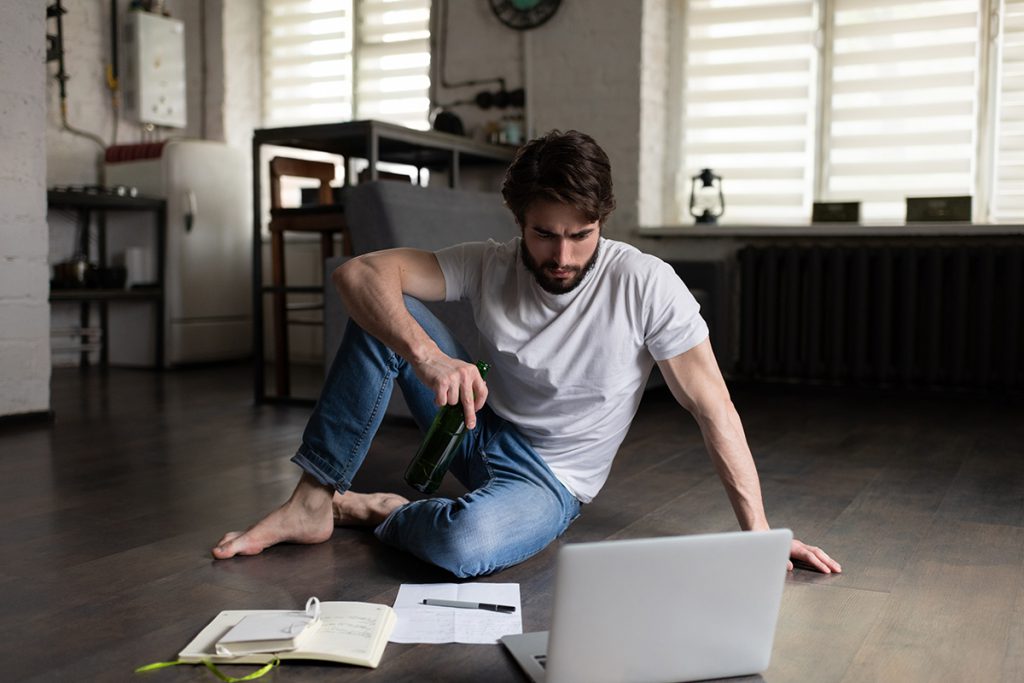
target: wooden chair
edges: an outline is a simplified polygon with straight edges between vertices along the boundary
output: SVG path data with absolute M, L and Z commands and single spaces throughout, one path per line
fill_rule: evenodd
M 285 263 L 285 232 L 320 233 L 321 263 L 334 255 L 334 237 L 340 234 L 342 241 L 342 255 L 352 255 L 343 205 L 333 203 L 331 183 L 335 176 L 335 166 L 330 163 L 275 156 L 270 163 L 270 194 L 271 210 L 270 221 L 273 298 L 273 328 L 275 355 L 275 383 L 277 397 L 291 396 L 288 333 L 289 324 L 323 324 L 313 321 L 288 319 L 289 311 L 306 310 L 324 310 L 323 302 L 288 304 L 288 293 L 319 293 L 323 289 L 313 286 L 287 286 Z M 319 179 L 318 205 L 298 208 L 283 208 L 281 200 L 281 178 L 287 176 Z

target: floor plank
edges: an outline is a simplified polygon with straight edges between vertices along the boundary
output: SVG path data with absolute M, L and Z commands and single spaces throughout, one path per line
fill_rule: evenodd
M 1013 619 L 1022 585 L 1020 581 L 1024 558 L 1024 528 L 937 520 L 920 544 L 889 595 L 882 614 L 843 680 L 850 681 L 880 680 L 919 681 L 996 681 L 1002 674 L 1004 657 L 1011 644 Z
M 775 651 L 771 665 L 764 675 L 767 681 L 785 681 L 812 680 L 818 683 L 831 683 L 842 679 L 883 610 L 888 596 L 884 593 L 847 588 L 837 585 L 812 585 L 790 580 L 786 586 L 776 634 Z

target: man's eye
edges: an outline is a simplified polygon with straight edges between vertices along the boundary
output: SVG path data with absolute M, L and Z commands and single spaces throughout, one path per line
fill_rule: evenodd
M 579 234 L 573 235 L 573 239 L 576 241 L 582 241 L 588 238 L 590 234 L 591 233 L 581 233 L 583 234 Z

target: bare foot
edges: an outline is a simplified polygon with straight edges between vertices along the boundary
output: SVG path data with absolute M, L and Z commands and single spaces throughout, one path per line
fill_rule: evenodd
M 332 502 L 334 525 L 339 526 L 375 526 L 382 522 L 388 515 L 397 508 L 408 503 L 408 499 L 394 493 L 378 493 L 364 494 L 356 493 L 350 490 L 343 494 L 335 492 Z
M 333 492 L 331 488 L 323 486 L 308 474 L 304 474 L 287 502 L 244 532 L 235 531 L 226 533 L 211 552 L 216 559 L 225 559 L 239 555 L 254 555 L 271 546 L 283 542 L 310 544 L 321 543 L 330 538 L 333 530 L 331 497 Z

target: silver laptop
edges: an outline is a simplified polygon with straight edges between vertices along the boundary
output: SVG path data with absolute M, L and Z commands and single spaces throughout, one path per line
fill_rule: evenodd
M 739 532 L 563 545 L 558 555 L 551 631 L 504 636 L 501 640 L 523 669 L 536 683 L 621 683 L 687 681 L 755 674 L 768 668 L 783 589 L 792 534 L 787 528 L 761 532 Z

